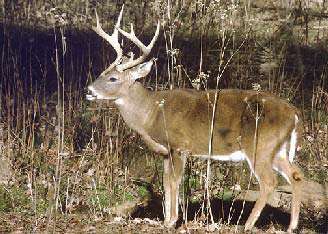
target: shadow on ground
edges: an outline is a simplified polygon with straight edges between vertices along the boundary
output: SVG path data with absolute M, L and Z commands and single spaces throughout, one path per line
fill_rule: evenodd
M 221 199 L 215 198 L 211 200 L 212 213 L 215 222 L 217 222 L 221 219 L 226 224 L 230 218 L 230 225 L 236 225 L 239 218 L 239 225 L 244 225 L 254 205 L 254 202 L 246 202 L 238 200 L 232 203 L 231 201 L 224 201 Z M 267 205 L 263 210 L 255 226 L 265 231 L 271 226 L 274 225 L 278 229 L 287 230 L 290 219 L 290 214 Z M 162 199 L 159 197 L 153 197 L 146 206 L 139 207 L 131 216 L 134 218 L 146 218 L 164 220 L 163 213 Z M 328 218 L 327 216 L 319 220 L 309 220 L 300 216 L 299 230 L 305 229 L 307 230 L 311 230 L 317 233 L 328 233 Z M 194 220 L 195 217 L 200 218 L 202 202 L 195 202 L 189 205 L 188 212 L 188 221 Z M 181 226 L 183 222 L 181 209 L 180 212 L 180 217 L 177 223 L 177 228 Z

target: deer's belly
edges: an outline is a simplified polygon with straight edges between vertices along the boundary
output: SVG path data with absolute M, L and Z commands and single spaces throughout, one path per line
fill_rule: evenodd
M 223 161 L 230 161 L 237 162 L 242 161 L 246 159 L 247 159 L 246 154 L 243 152 L 239 150 L 234 152 L 233 152 L 229 154 L 223 155 L 210 155 L 212 156 L 206 155 L 196 154 L 192 154 L 193 157 L 197 157 L 203 159 L 209 159 Z

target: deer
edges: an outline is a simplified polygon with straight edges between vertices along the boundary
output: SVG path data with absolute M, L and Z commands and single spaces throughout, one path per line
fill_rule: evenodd
M 192 157 L 222 161 L 246 161 L 252 173 L 258 181 L 260 194 L 244 226 L 245 231 L 252 229 L 266 204 L 270 195 L 277 185 L 277 172 L 292 186 L 291 216 L 288 232 L 292 232 L 298 225 L 301 198 L 300 189 L 303 175 L 300 169 L 294 162 L 302 135 L 303 128 L 301 116 L 297 108 L 285 100 L 273 94 L 259 90 L 222 89 L 210 90 L 180 89 L 152 91 L 144 87 L 139 81 L 150 73 L 155 59 L 146 60 L 152 49 L 159 35 L 161 22 L 157 23 L 155 34 L 147 46 L 140 41 L 135 34 L 132 23 L 130 32 L 124 31 L 120 26 L 124 5 L 120 12 L 112 34 L 108 34 L 103 30 L 96 11 L 96 26 L 92 27 L 96 33 L 113 47 L 117 55 L 116 59 L 105 69 L 95 81 L 88 86 L 87 100 L 111 100 L 114 104 L 128 127 L 138 133 L 149 148 L 163 157 L 164 216 L 164 225 L 168 227 L 174 227 L 178 219 L 179 203 L 179 189 L 187 158 Z M 141 51 L 140 56 L 135 59 L 133 55 L 128 59 L 124 59 L 122 47 L 119 42 L 119 34 L 133 42 Z M 209 152 L 209 138 L 211 138 L 211 152 Z M 215 118 L 210 114 L 215 107 Z

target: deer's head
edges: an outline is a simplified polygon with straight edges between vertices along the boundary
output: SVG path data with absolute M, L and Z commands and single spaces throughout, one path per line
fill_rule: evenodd
M 136 36 L 134 32 L 133 26 L 131 23 L 131 29 L 130 33 L 126 32 L 120 28 L 120 24 L 123 12 L 123 6 L 120 13 L 112 35 L 107 34 L 101 27 L 97 13 L 96 16 L 97 26 L 92 28 L 96 33 L 109 43 L 113 47 L 117 54 L 117 56 L 113 63 L 110 64 L 93 83 L 88 86 L 88 90 L 92 92 L 86 96 L 88 100 L 100 99 L 115 100 L 128 92 L 130 86 L 138 79 L 146 76 L 151 71 L 153 60 L 146 62 L 143 61 L 146 59 L 159 35 L 160 25 L 158 21 L 156 32 L 149 45 L 145 46 Z M 120 33 L 137 45 L 141 52 L 140 58 L 133 59 L 133 52 L 129 59 L 123 59 L 123 52 L 120 44 L 118 41 L 118 33 Z

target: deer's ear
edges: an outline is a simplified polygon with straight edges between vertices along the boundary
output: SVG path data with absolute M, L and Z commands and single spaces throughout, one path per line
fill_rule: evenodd
M 143 63 L 135 67 L 130 71 L 132 80 L 136 80 L 143 77 L 147 76 L 151 70 L 153 64 L 153 60 L 150 60 L 150 61 Z

